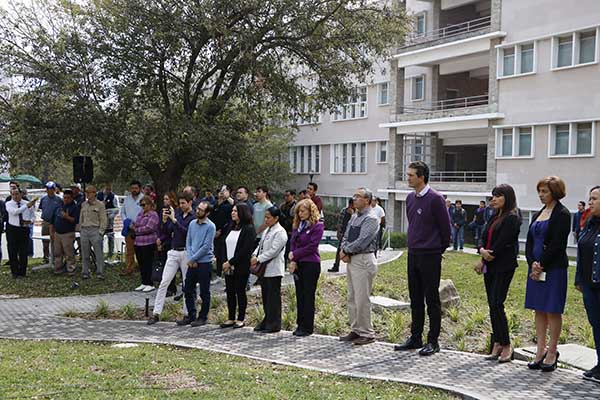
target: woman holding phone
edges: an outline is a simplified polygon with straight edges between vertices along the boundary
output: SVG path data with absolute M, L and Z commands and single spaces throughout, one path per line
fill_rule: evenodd
M 534 310 L 537 341 L 537 348 L 535 360 L 527 365 L 531 369 L 540 369 L 546 372 L 555 371 L 559 356 L 557 347 L 562 325 L 562 317 L 566 300 L 568 276 L 567 272 L 568 260 L 566 249 L 571 226 L 571 216 L 569 210 L 560 203 L 560 199 L 564 198 L 566 194 L 565 182 L 559 177 L 553 176 L 542 178 L 537 184 L 538 195 L 543 206 L 541 210 L 533 216 L 528 232 L 526 246 L 526 254 L 529 270 L 526 288 L 525 308 Z M 546 338 L 548 327 L 550 332 L 550 341 L 547 348 Z

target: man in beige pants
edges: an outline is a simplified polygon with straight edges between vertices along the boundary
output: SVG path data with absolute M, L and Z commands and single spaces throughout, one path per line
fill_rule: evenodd
M 347 341 L 357 345 L 369 344 L 375 341 L 374 332 L 371 320 L 371 308 L 370 297 L 372 289 L 372 284 L 377 272 L 377 267 L 375 253 L 377 249 L 377 237 L 379 229 L 379 219 L 372 211 L 370 204 L 373 198 L 373 194 L 369 189 L 360 187 L 353 196 L 355 211 L 349 222 L 342 240 L 340 256 L 342 261 L 347 262 L 347 274 L 348 294 L 347 302 L 351 331 L 348 335 L 340 337 L 340 341 Z

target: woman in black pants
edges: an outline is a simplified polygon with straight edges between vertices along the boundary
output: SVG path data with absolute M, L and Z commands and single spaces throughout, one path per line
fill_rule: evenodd
M 492 194 L 491 206 L 495 211 L 495 215 L 487 223 L 481 238 L 481 247 L 480 252 L 482 259 L 475 267 L 476 273 L 483 273 L 492 327 L 492 341 L 493 345 L 492 354 L 485 359 L 489 360 L 496 360 L 500 363 L 510 362 L 513 358 L 514 352 L 510 342 L 508 323 L 504 309 L 504 305 L 515 270 L 518 265 L 517 260 L 518 238 L 520 226 L 520 220 L 518 215 L 515 192 L 511 186 L 503 184 L 493 189 Z
M 297 304 L 297 328 L 292 334 L 301 337 L 311 335 L 314 331 L 315 297 L 321 269 L 320 256 L 318 247 L 324 231 L 324 226 L 320 220 L 320 213 L 314 202 L 308 198 L 298 202 L 294 210 L 294 217 L 292 237 L 288 257 L 290 261 L 289 270 L 294 276 Z
M 229 327 L 238 328 L 245 326 L 244 322 L 247 304 L 246 286 L 250 272 L 250 262 L 255 246 L 256 234 L 250 209 L 246 204 L 238 204 L 233 207 L 231 215 L 232 221 L 223 234 L 225 238 L 227 261 L 223 265 L 223 272 L 225 276 L 226 289 L 228 309 L 228 320 L 221 324 L 221 328 L 225 328 Z M 237 307 L 238 316 L 236 320 L 236 308 Z

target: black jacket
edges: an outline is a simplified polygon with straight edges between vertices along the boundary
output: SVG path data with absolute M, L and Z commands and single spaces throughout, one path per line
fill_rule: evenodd
M 571 215 L 568 209 L 558 201 L 550 215 L 548 230 L 544 242 L 542 256 L 540 260 L 534 260 L 533 255 L 534 240 L 530 229 L 528 232 L 526 246 L 526 256 L 529 266 L 535 261 L 539 261 L 544 271 L 548 271 L 556 267 L 568 268 L 568 258 L 566 250 L 571 227 Z M 543 207 L 540 211 L 535 214 L 532 219 L 531 224 L 535 222 L 545 207 Z
M 485 261 L 489 272 L 499 272 L 508 271 L 517 268 L 518 244 L 518 240 L 521 222 L 517 214 L 511 214 L 503 218 L 495 227 L 492 233 L 490 250 L 493 250 L 492 255 L 496 258 L 490 262 Z M 490 228 L 494 222 L 499 217 L 495 216 L 486 223 L 482 236 L 482 246 L 486 248 L 488 233 Z
M 228 260 L 229 264 L 235 267 L 235 272 L 249 272 L 251 256 L 256 246 L 256 232 L 253 224 L 249 224 L 241 227 L 240 235 L 238 239 L 234 255 L 231 259 Z M 223 236 L 225 241 L 225 239 L 234 226 L 232 221 L 224 230 Z

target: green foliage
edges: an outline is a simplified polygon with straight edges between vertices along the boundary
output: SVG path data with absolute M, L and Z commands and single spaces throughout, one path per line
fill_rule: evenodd
M 402 8 L 376 4 L 369 0 L 333 1 L 309 0 L 299 3 L 294 0 L 206 0 L 190 2 L 123 0 L 76 2 L 57 0 L 36 0 L 12 5 L 16 12 L 0 13 L 0 76 L 17 77 L 22 83 L 19 91 L 0 92 L 0 154 L 9 155 L 11 163 L 27 159 L 31 167 L 44 165 L 48 160 L 69 158 L 76 154 L 90 154 L 112 180 L 144 175 L 152 179 L 159 193 L 177 189 L 183 177 L 200 185 L 213 185 L 227 181 L 232 184 L 260 182 L 275 186 L 286 179 L 288 172 L 286 155 L 293 131 L 279 128 L 299 116 L 329 110 L 346 99 L 357 80 L 362 82 L 378 60 L 387 59 L 392 43 L 401 38 L 409 22 Z
M 458 322 L 459 316 L 460 313 L 458 308 L 453 306 L 454 307 L 449 307 L 446 311 L 447 316 L 449 317 L 451 321 L 456 322 Z
M 397 249 L 406 248 L 407 246 L 407 234 L 403 232 L 391 232 L 390 245 L 392 248 Z
M 110 314 L 110 309 L 108 304 L 104 300 L 100 300 L 95 309 L 95 316 L 99 318 L 107 318 Z
M 121 308 L 121 313 L 125 319 L 132 320 L 136 319 L 138 308 L 135 304 L 131 303 L 128 303 Z M 98 312 L 98 307 L 96 310 L 97 314 Z

